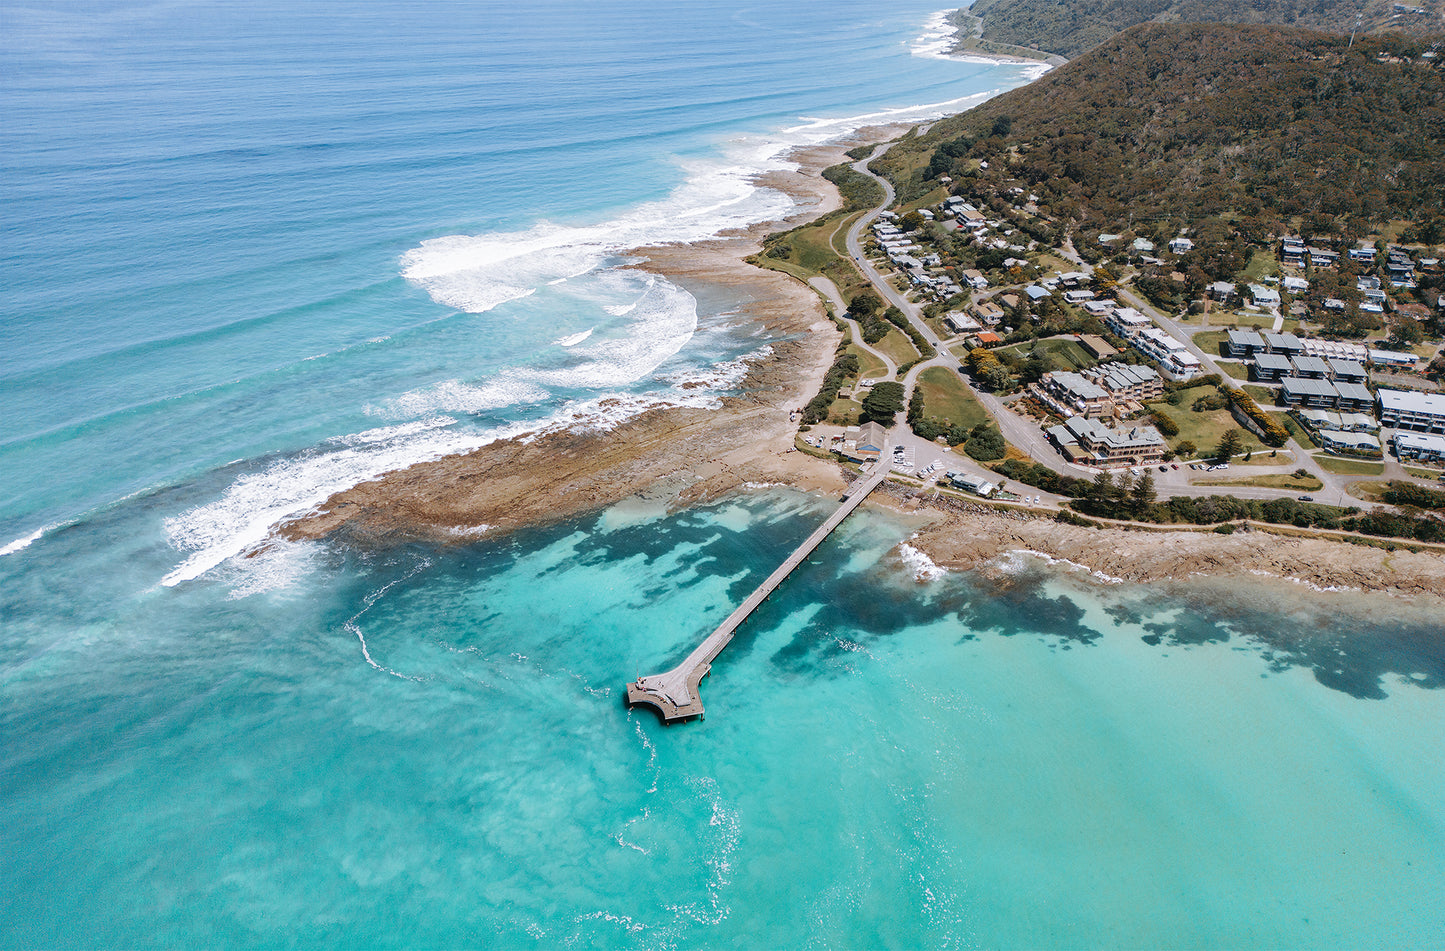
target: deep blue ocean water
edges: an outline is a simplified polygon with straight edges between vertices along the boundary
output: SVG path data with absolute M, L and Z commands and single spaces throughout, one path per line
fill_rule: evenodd
M 359 480 L 411 461 L 547 426 L 599 425 L 651 405 L 703 403 L 728 389 L 767 339 L 732 307 L 622 265 L 638 245 L 694 239 L 789 211 L 788 199 L 750 183 L 786 152 L 881 118 L 928 118 L 1027 80 L 1027 69 L 931 57 L 934 8 L 921 3 L 154 3 L 0 4 L 0 901 L 0 946 L 185 945 L 815 947 L 1432 945 L 1445 936 L 1437 899 L 1445 887 L 1445 662 L 1439 617 L 1426 606 L 1286 585 L 1121 587 L 1020 554 L 991 574 L 920 579 L 903 522 L 858 515 L 750 621 L 704 686 L 708 720 L 678 729 L 621 709 L 621 683 L 679 657 L 811 529 L 827 500 L 768 490 L 668 516 L 629 508 L 449 550 L 275 544 L 247 559 L 270 525 Z

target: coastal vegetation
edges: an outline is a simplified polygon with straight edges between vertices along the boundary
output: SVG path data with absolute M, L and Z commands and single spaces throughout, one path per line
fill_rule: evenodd
M 1037 196 L 1035 216 L 1095 235 L 1106 229 L 1168 238 L 1185 225 L 1205 225 L 1183 270 L 1216 279 L 1231 277 L 1249 267 L 1253 242 L 1272 234 L 1279 219 L 1298 217 L 1325 236 L 1355 236 L 1396 218 L 1417 221 L 1434 230 L 1445 213 L 1445 84 L 1438 58 L 1425 58 L 1428 45 L 1400 36 L 1364 37 L 1350 47 L 1347 38 L 1290 28 L 1150 23 L 1134 27 L 1041 79 L 932 126 L 927 133 L 902 142 L 874 164 L 891 178 L 903 199 L 928 191 L 942 174 L 954 180 L 954 193 L 996 205 L 1015 183 Z
M 1432 26 L 1438 31 L 1437 16 L 1395 17 L 1392 0 L 1366 0 L 1348 3 L 1343 0 L 977 0 L 968 11 L 981 19 L 983 40 L 1023 47 L 1029 47 L 1072 58 L 1103 43 L 1122 30 L 1148 21 L 1193 23 L 1268 24 L 1290 25 L 1337 33 L 1350 33 L 1358 17 L 1365 32 L 1382 29 L 1428 32 Z

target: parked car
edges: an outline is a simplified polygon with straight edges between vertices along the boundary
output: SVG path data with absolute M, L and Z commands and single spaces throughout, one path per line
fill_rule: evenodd
M 1312 496 L 1308 495 L 1303 495 L 1298 497 L 1298 501 L 1307 502 L 1313 502 L 1314 500 Z

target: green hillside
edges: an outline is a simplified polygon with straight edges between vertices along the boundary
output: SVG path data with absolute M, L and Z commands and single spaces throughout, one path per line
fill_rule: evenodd
M 1159 221 L 1160 230 L 1218 215 L 1236 221 L 1259 217 L 1329 219 L 1328 227 L 1348 230 L 1394 219 L 1417 221 L 1445 218 L 1445 80 L 1440 57 L 1427 57 L 1424 43 L 1396 35 L 1362 37 L 1349 49 L 1347 38 L 1285 27 L 1149 24 L 1137 26 L 1027 86 L 1008 92 L 966 113 L 938 122 L 924 135 L 903 140 L 880 164 L 906 199 L 934 188 L 940 175 L 952 175 L 957 193 L 1003 192 L 1019 187 L 1036 196 L 1039 217 L 1078 227 L 1120 231 L 1143 220 Z
M 1180 0 L 979 0 L 967 11 L 983 19 L 983 40 L 1039 49 L 1072 58 L 1103 43 L 1122 30 L 1146 22 L 1265 24 L 1287 25 L 1345 34 L 1351 31 L 1359 16 L 1363 32 L 1391 31 L 1420 36 L 1442 32 L 1442 0 L 1409 0 L 1406 6 L 1423 12 L 1397 12 L 1392 0 Z

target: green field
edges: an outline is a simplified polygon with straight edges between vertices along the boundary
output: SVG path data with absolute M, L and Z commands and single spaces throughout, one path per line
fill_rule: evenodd
M 1383 473 L 1384 467 L 1383 463 L 1364 460 L 1357 460 L 1334 456 L 1322 453 L 1318 453 L 1313 457 L 1323 468 L 1332 473 L 1350 475 L 1379 475 Z
M 1323 488 L 1323 484 L 1317 477 L 1311 476 L 1300 478 L 1290 474 L 1271 474 L 1262 476 L 1234 479 L 1208 480 L 1193 483 L 1198 485 L 1217 486 L 1253 486 L 1279 488 L 1301 491 L 1313 491 Z
M 1221 360 L 1216 363 L 1222 372 L 1235 379 L 1244 381 L 1249 379 L 1248 372 L 1248 365 L 1241 363 Z
M 1271 407 L 1277 403 L 1278 395 L 1276 391 L 1266 386 L 1245 384 L 1242 389 L 1247 393 L 1262 407 Z
M 886 366 L 876 355 L 857 344 L 849 344 L 848 352 L 855 354 L 859 360 L 860 370 L 860 379 L 881 379 L 886 377 Z
M 881 340 L 872 346 L 892 359 L 895 365 L 902 365 L 918 358 L 919 354 L 909 338 L 901 331 L 896 328 L 890 328 L 888 334 Z
M 1211 356 L 1221 355 L 1221 347 L 1228 337 L 1228 331 L 1204 331 L 1193 335 L 1193 342 L 1205 353 Z
M 1097 362 L 1081 345 L 1071 338 L 1048 338 L 999 348 L 997 352 L 1011 354 L 1020 359 L 1027 359 L 1036 348 L 1048 356 L 1054 370 L 1077 370 L 1095 366 Z
M 1274 254 L 1268 251 L 1256 250 L 1253 254 L 1250 261 L 1243 272 L 1238 275 L 1237 282 L 1242 283 L 1259 283 L 1263 277 L 1269 275 L 1278 276 L 1281 272 L 1280 264 Z
M 851 426 L 858 425 L 862 409 L 861 403 L 848 399 L 840 398 L 835 400 L 829 410 L 828 420 L 829 424 Z
M 1291 416 L 1287 413 L 1273 413 L 1274 419 L 1286 428 L 1294 440 L 1302 447 L 1308 449 L 1314 444 L 1306 430 Z
M 1242 430 L 1242 452 L 1269 452 L 1268 448 L 1252 433 L 1240 426 L 1227 409 L 1195 412 L 1190 408 L 1197 398 L 1217 393 L 1214 386 L 1197 386 L 1180 391 L 1182 399 L 1179 405 L 1175 406 L 1163 401 L 1149 404 L 1149 408 L 1160 410 L 1175 420 L 1180 429 L 1179 435 L 1169 441 L 1174 445 L 1186 440 L 1193 442 L 1201 456 L 1209 454 L 1217 446 L 1224 432 L 1232 428 Z
M 1442 470 L 1438 469 L 1432 469 L 1408 465 L 1404 465 L 1403 467 L 1407 474 L 1420 478 L 1435 480 L 1439 480 L 1442 474 Z
M 973 396 L 955 372 L 945 367 L 929 367 L 918 376 L 918 386 L 923 393 L 925 416 L 938 418 L 956 424 L 971 428 L 990 419 L 989 415 Z

